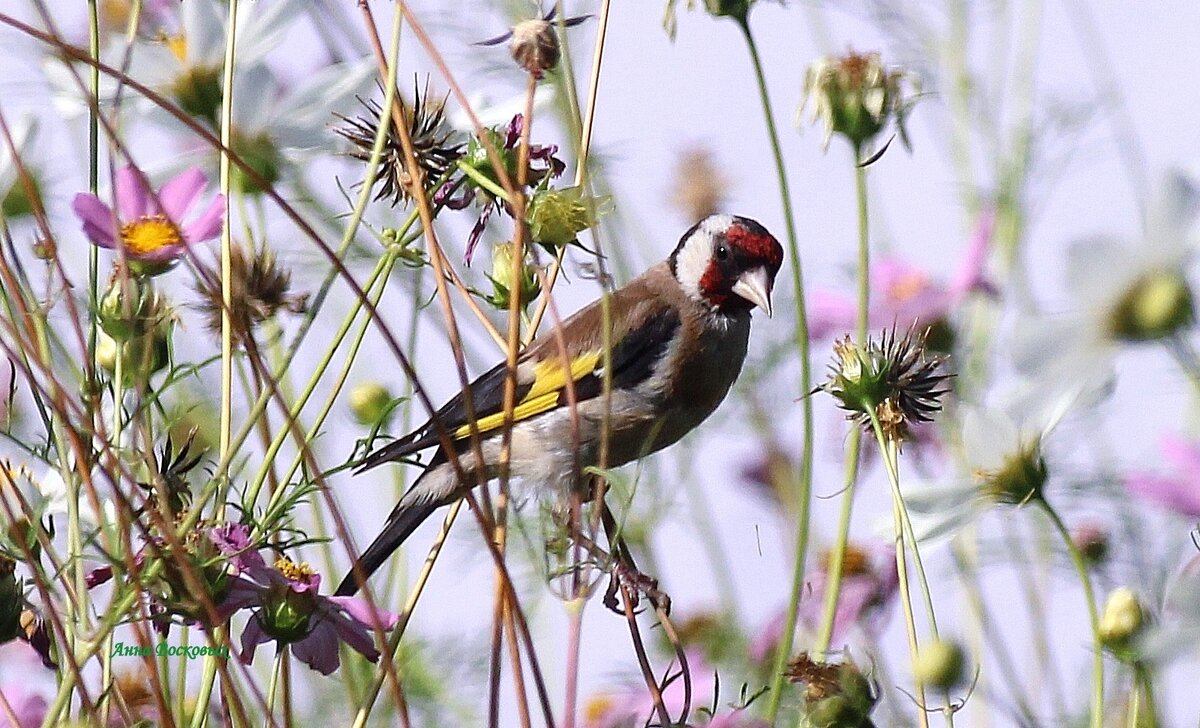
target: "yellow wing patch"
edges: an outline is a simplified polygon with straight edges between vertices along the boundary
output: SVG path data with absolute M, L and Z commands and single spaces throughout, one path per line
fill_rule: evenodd
M 568 380 L 560 358 L 549 358 L 533 365 L 534 380 L 528 392 L 514 407 L 512 421 L 517 422 L 550 410 L 557 406 L 560 392 L 565 388 Z M 569 371 L 570 381 L 577 381 L 595 369 L 602 355 L 602 351 L 590 351 L 577 356 L 571 363 Z M 501 427 L 505 421 L 503 411 L 482 417 L 477 420 L 477 432 L 484 433 Z M 471 428 L 468 424 L 456 429 L 453 436 L 457 439 L 462 439 L 470 436 Z

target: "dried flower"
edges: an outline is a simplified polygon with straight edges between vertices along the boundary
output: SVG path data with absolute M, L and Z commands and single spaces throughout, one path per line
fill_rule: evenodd
M 825 133 L 823 143 L 826 148 L 834 132 L 845 136 L 857 151 L 870 143 L 893 119 L 902 142 L 908 149 L 910 145 L 904 123 L 914 101 L 905 95 L 904 82 L 912 82 L 911 76 L 903 70 L 885 67 L 878 52 L 859 54 L 852 50 L 842 57 L 824 57 L 812 64 L 806 72 L 801 112 L 806 104 L 812 103 L 812 123 L 823 123 Z
M 949 390 L 942 388 L 949 375 L 939 372 L 943 357 L 926 358 L 925 331 L 918 334 L 912 328 L 899 339 L 894 329 L 882 333 L 878 343 L 869 339 L 864 346 L 855 345 L 848 335 L 834 344 L 835 360 L 830 366 L 829 380 L 817 388 L 834 396 L 842 409 L 848 411 L 847 418 L 872 433 L 871 414 L 877 418 L 886 436 L 898 442 L 906 437 L 908 424 L 931 421 L 933 414 L 941 408 L 940 398 Z
M 367 114 L 353 119 L 338 115 L 346 124 L 334 130 L 354 146 L 350 156 L 365 162 L 370 160 L 380 122 L 388 124 L 375 183 L 378 188 L 375 200 L 390 199 L 394 207 L 412 200 L 411 189 L 414 178 L 407 166 L 401 136 L 394 126 L 391 113 L 384 111 L 378 101 L 359 99 Z M 445 110 L 446 96 L 439 100 L 430 100 L 427 80 L 423 94 L 417 87 L 414 79 L 414 100 L 412 105 L 403 104 L 403 112 L 417 163 L 423 172 L 426 186 L 430 188 L 453 168 L 455 164 L 463 155 L 464 142 L 458 141 L 458 133 L 446 123 Z
M 519 22 L 505 34 L 474 44 L 481 46 L 493 46 L 509 40 L 510 55 L 521 68 L 538 80 L 542 79 L 545 72 L 554 68 L 560 59 L 560 46 L 554 21 L 557 7 L 541 18 L 533 18 Z M 589 14 L 563 20 L 564 27 L 574 27 L 590 17 Z
M 185 225 L 183 220 L 198 200 L 208 181 L 200 168 L 193 167 L 166 183 L 156 195 L 145 184 L 144 174 L 130 165 L 118 170 L 115 188 L 116 211 L 93 194 L 78 193 L 72 202 L 73 209 L 82 222 L 85 235 L 98 247 L 122 249 L 131 270 L 136 274 L 153 275 L 166 271 L 189 245 L 215 238 L 221 233 L 224 216 L 224 197 L 218 193 L 202 214 Z
M 250 255 L 240 246 L 232 246 L 231 251 L 231 291 L 230 314 L 232 331 L 235 339 L 244 341 L 251 336 L 255 327 L 276 314 L 281 309 L 296 313 L 304 312 L 307 304 L 307 296 L 290 294 L 291 273 L 280 266 L 273 252 L 264 246 Z M 202 280 L 198 285 L 198 291 L 203 298 L 200 306 L 206 315 L 208 329 L 218 335 L 222 328 L 223 298 L 220 282 L 215 281 L 210 284 Z
M 812 728 L 865 728 L 872 725 L 869 715 L 878 699 L 870 682 L 850 659 L 840 663 L 823 662 L 815 660 L 806 653 L 802 653 L 788 665 L 786 675 L 791 682 L 804 684 L 805 717 Z
M 158 457 L 158 476 L 153 482 L 137 484 L 148 493 L 148 503 L 157 510 L 176 516 L 184 513 L 191 503 L 191 494 L 186 476 L 203 460 L 203 452 L 193 455 L 192 448 L 198 429 L 192 428 L 181 448 L 176 450 L 170 434 L 166 437 Z
M 688 221 L 700 220 L 723 209 L 728 195 L 728 180 L 714 161 L 714 155 L 708 148 L 696 147 L 683 151 L 675 168 L 675 184 L 670 200 Z

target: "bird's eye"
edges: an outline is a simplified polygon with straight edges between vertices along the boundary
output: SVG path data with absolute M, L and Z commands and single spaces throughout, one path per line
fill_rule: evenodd
M 727 245 L 721 244 L 716 248 L 715 255 L 717 260 L 722 261 L 727 260 L 730 256 L 730 251 Z

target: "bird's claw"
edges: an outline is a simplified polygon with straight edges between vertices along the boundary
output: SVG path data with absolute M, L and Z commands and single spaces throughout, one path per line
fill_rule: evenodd
M 671 600 L 668 594 L 659 587 L 658 580 L 642 573 L 635 568 L 619 563 L 613 567 L 608 587 L 603 598 L 604 606 L 615 613 L 624 615 L 625 611 L 617 598 L 618 591 L 623 589 L 628 596 L 631 608 L 636 614 L 640 599 L 640 595 L 644 594 L 654 609 L 669 615 L 671 608 Z

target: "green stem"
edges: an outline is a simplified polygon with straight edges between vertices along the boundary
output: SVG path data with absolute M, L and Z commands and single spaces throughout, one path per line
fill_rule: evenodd
M 1104 728 L 1104 664 L 1098 610 L 1086 559 L 1075 544 L 1068 529 L 1055 509 L 1044 498 L 1037 500 L 1063 541 L 1082 585 L 1087 606 L 1090 624 L 1093 635 L 1093 687 L 1091 719 L 1090 724 L 1092 728 Z
M 746 17 L 735 18 L 743 34 L 751 57 L 776 168 L 777 178 L 784 218 L 789 257 L 795 292 L 795 341 L 799 355 L 801 369 L 800 384 L 804 425 L 802 458 L 797 496 L 797 530 L 793 564 L 792 585 L 782 636 L 775 657 L 767 699 L 766 716 L 768 723 L 774 725 L 781 704 L 784 680 L 784 669 L 790 657 L 801 596 L 803 592 L 809 533 L 812 477 L 813 443 L 812 426 L 813 418 L 811 397 L 807 396 L 811 389 L 809 338 L 801 261 L 788 179 L 761 60 Z
M 827 565 L 824 610 L 814 650 L 819 654 L 827 651 L 830 646 L 844 570 L 844 563 L 860 462 L 862 433 L 856 426 L 850 433 L 844 468 L 845 476 L 838 532 Z M 858 224 L 858 258 L 856 339 L 861 344 L 865 344 L 868 334 L 870 295 L 870 260 L 868 198 L 866 179 L 866 169 L 858 164 L 861 154 L 861 145 L 855 145 L 852 161 L 854 165 Z
M 900 487 L 895 449 L 891 447 L 872 406 L 867 406 L 866 412 L 870 420 L 885 466 L 892 492 L 893 504 L 893 515 L 896 543 L 896 563 L 902 609 L 904 614 L 914 675 L 918 722 L 921 728 L 928 728 L 928 715 L 924 684 L 917 675 L 916 664 L 918 657 L 918 642 L 907 569 L 906 548 L 908 540 L 905 527 L 906 511 Z M 952 712 L 946 711 L 947 720 L 952 726 Z M 916 554 L 915 539 L 911 544 Z M 924 582 L 923 569 L 921 569 L 922 582 Z
M 457 168 L 461 171 L 475 183 L 486 190 L 495 197 L 511 204 L 509 197 L 506 191 L 487 176 L 471 165 L 461 160 L 457 162 Z
M 1140 726 L 1149 726 L 1155 728 L 1159 725 L 1157 714 L 1156 701 L 1154 695 L 1152 670 L 1150 665 L 1144 662 L 1138 661 L 1133 664 L 1134 677 L 1133 694 L 1134 707 L 1131 713 L 1129 724 L 1131 728 L 1140 728 Z

